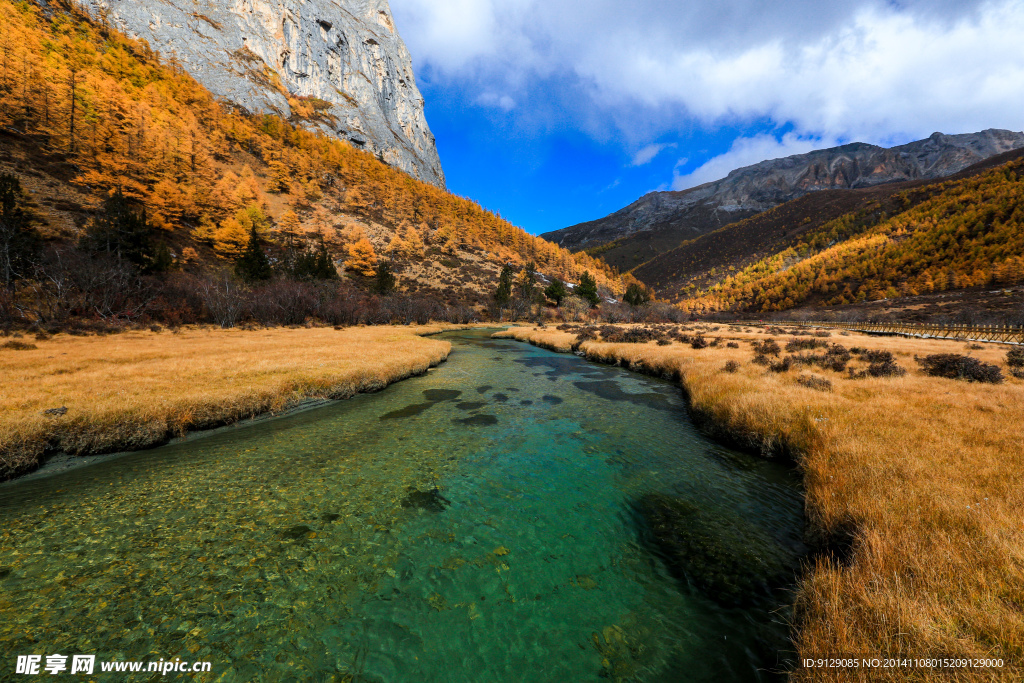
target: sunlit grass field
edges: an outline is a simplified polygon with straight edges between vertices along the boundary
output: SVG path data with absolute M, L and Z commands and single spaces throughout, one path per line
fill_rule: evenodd
M 828 342 L 891 351 L 908 373 L 902 377 L 856 379 L 816 368 L 808 373 L 832 380 L 833 392 L 817 391 L 797 383 L 800 369 L 778 374 L 751 363 L 754 354 L 746 340 L 768 338 L 761 328 L 723 326 L 715 332 L 705 327 L 707 338 L 723 337 L 719 346 L 697 350 L 688 345 L 616 344 L 586 341 L 579 347 L 588 357 L 679 378 L 691 399 L 695 415 L 712 430 L 766 454 L 788 452 L 803 470 L 810 536 L 826 551 L 811 558 L 796 595 L 795 643 L 801 657 L 846 655 L 924 657 L 1001 657 L 1008 664 L 1024 665 L 1024 381 L 1008 376 L 1004 384 L 980 384 L 923 375 L 913 357 L 943 353 L 970 354 L 983 362 L 1005 366 L 1006 346 L 991 344 L 968 350 L 964 342 L 833 334 Z M 1020 680 L 1024 668 L 958 672 L 918 669 L 863 672 L 863 680 Z M 568 352 L 577 336 L 550 328 L 516 328 L 499 334 Z M 847 672 L 796 672 L 818 680 L 851 680 Z M 741 364 L 735 374 L 722 370 L 729 359 Z M 726 340 L 736 340 L 740 348 L 726 348 Z M 788 336 L 774 337 L 783 346 Z
M 347 398 L 358 392 L 377 390 L 396 380 L 421 373 L 446 359 L 451 347 L 448 342 L 422 337 L 442 327 L 401 327 L 313 328 L 249 330 L 192 327 L 175 332 L 130 331 L 115 335 L 78 337 L 61 334 L 46 340 L 23 339 L 16 342 L 38 347 L 31 349 L 0 348 L 0 480 L 32 468 L 48 449 L 78 455 L 144 448 L 186 433 L 296 406 L 306 400 Z

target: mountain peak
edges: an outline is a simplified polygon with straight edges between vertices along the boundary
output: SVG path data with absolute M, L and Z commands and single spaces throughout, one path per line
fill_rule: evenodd
M 725 178 L 683 191 L 651 193 L 607 217 L 547 233 L 541 236 L 573 251 L 616 242 L 615 248 L 603 251 L 604 259 L 621 269 L 629 269 L 686 239 L 692 238 L 812 192 L 830 189 L 852 189 L 910 180 L 943 178 L 993 156 L 1024 147 L 1024 133 L 998 129 L 989 129 L 974 133 L 952 135 L 936 132 L 925 139 L 890 148 L 859 142 L 761 162 L 731 171 Z
M 416 86 L 410 55 L 394 26 L 387 0 L 251 0 L 241 3 L 198 0 L 184 5 L 164 0 L 82 0 L 82 8 L 131 36 L 144 39 L 165 58 L 175 58 L 181 66 L 216 96 L 248 111 L 278 114 L 303 127 L 344 139 L 379 156 L 384 162 L 443 188 L 445 181 L 434 139 L 425 120 L 423 99 Z

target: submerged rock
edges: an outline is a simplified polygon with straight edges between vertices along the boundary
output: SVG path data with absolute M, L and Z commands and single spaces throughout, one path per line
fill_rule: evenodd
M 307 525 L 297 525 L 281 531 L 281 535 L 286 538 L 296 540 L 306 538 L 308 534 L 312 533 L 313 530 Z
M 381 415 L 379 419 L 382 420 L 399 419 L 419 415 L 436 404 L 432 402 L 426 403 L 412 404 L 403 408 Z
M 723 517 L 720 513 L 706 511 L 690 501 L 663 494 L 648 494 L 638 501 L 636 509 L 643 521 L 648 539 L 671 573 L 680 579 L 688 581 L 717 602 L 727 605 L 748 605 L 761 601 L 772 589 L 793 582 L 798 560 L 764 531 L 738 517 Z
M 416 508 L 430 512 L 441 513 L 452 503 L 441 495 L 439 489 L 435 488 L 425 491 L 421 491 L 413 487 L 409 487 L 407 496 L 402 500 L 401 504 L 403 508 Z
M 423 390 L 423 394 L 428 401 L 435 402 L 442 402 L 457 399 L 463 392 L 456 390 L 435 389 Z
M 454 421 L 460 424 L 471 426 L 486 426 L 493 425 L 498 423 L 498 419 L 496 416 L 487 414 L 479 414 L 468 418 L 455 420 Z

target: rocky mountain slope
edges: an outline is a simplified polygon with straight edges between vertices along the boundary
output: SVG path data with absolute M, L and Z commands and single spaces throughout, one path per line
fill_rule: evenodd
M 418 178 L 444 188 L 444 177 L 434 140 L 424 116 L 424 101 L 416 86 L 410 55 L 396 30 L 387 0 L 194 0 L 184 3 L 161 0 L 83 0 L 81 7 L 131 36 L 144 39 L 164 57 L 175 57 L 186 70 L 216 96 L 252 112 L 274 113 L 308 128 L 320 130 L 346 140 Z
M 857 189 L 827 190 L 810 194 L 689 241 L 634 270 L 634 276 L 654 286 L 658 294 L 698 314 L 723 310 L 759 312 L 786 310 L 798 307 L 836 307 L 965 290 L 978 292 L 1019 288 L 1024 280 L 1024 148 L 992 157 L 942 180 L 918 180 Z
M 907 181 L 854 189 L 825 190 L 808 194 L 774 208 L 684 242 L 635 268 L 632 275 L 653 288 L 658 296 L 671 300 L 681 300 L 700 290 L 712 287 L 736 272 L 766 257 L 798 246 L 808 234 L 843 216 L 852 217 L 851 224 L 867 225 L 904 211 L 942 191 L 943 184 L 974 177 L 1008 162 L 1024 158 L 1024 148 L 991 157 L 943 179 Z
M 1024 147 L 1024 133 L 990 129 L 978 133 L 958 135 L 934 134 L 927 139 L 888 149 L 863 143 L 856 143 L 760 163 L 733 171 L 726 178 L 684 191 L 650 193 L 627 207 L 604 218 L 547 233 L 542 236 L 572 250 L 592 249 L 612 265 L 628 270 L 690 239 L 816 191 L 834 189 L 855 189 L 902 181 L 942 178 L 995 155 Z
M 161 59 L 140 41 L 94 21 L 71 4 L 53 4 L 47 9 L 14 0 L 0 0 L 0 37 L 17 36 L 16 57 L 26 68 L 10 69 L 0 84 L 0 174 L 10 174 L 24 192 L 22 205 L 32 217 L 30 233 L 40 240 L 24 238 L 22 278 L 48 284 L 52 267 L 81 272 L 157 272 L 201 278 L 230 272 L 255 243 L 273 264 L 274 283 L 343 277 L 343 284 L 365 292 L 374 286 L 379 265 L 389 263 L 398 294 L 478 307 L 489 304 L 501 269 L 508 263 L 519 269 L 532 262 L 540 273 L 575 283 L 589 271 L 605 293 L 620 297 L 626 283 L 602 263 L 585 254 L 574 254 L 530 234 L 480 206 L 386 164 L 372 154 L 326 134 L 304 130 L 275 115 L 247 115 L 217 98 L 188 72 Z M 103 227 L 134 212 L 140 218 L 124 229 Z M 68 87 L 73 68 L 75 89 Z M 79 260 L 64 259 L 65 250 Z

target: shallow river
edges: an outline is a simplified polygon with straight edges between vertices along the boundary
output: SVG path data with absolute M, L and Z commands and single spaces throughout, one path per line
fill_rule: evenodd
M 438 682 L 727 681 L 775 680 L 787 652 L 789 586 L 801 554 L 802 506 L 797 478 L 787 469 L 715 445 L 692 427 L 679 389 L 671 384 L 475 332 L 444 334 L 454 347 L 446 365 L 382 391 L 283 418 L 229 428 L 154 450 L 122 456 L 62 474 L 0 485 L 0 681 L 13 677 L 16 654 L 96 654 L 98 659 L 211 661 L 213 673 L 198 680 Z

